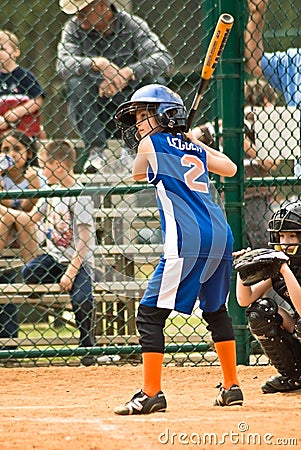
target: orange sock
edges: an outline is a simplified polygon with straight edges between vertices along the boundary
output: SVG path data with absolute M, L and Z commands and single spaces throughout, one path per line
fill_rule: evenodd
M 161 376 L 163 359 L 164 355 L 161 353 L 143 353 L 142 357 L 143 357 L 144 382 L 143 391 L 146 394 L 151 397 L 157 394 L 157 392 L 161 390 Z
M 216 342 L 215 347 L 221 366 L 223 374 L 224 381 L 223 382 L 223 388 L 228 389 L 234 384 L 239 385 L 237 376 L 236 361 L 236 353 L 235 340 L 231 341 Z

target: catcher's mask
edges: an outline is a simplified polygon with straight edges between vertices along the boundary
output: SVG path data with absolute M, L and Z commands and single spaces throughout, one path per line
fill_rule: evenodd
M 287 204 L 274 213 L 271 219 L 268 224 L 268 228 L 267 230 L 270 234 L 269 246 L 273 247 L 276 251 L 280 250 L 284 251 L 289 255 L 301 255 L 301 201 L 295 201 Z M 288 246 L 286 250 L 283 250 L 283 246 L 280 247 L 279 242 L 280 244 L 279 231 L 296 232 L 297 236 L 299 240 L 299 243 Z
M 129 101 L 122 104 L 118 107 L 115 116 L 115 122 L 117 126 L 122 132 L 122 136 L 126 144 L 131 148 L 136 148 L 142 138 L 139 133 L 136 126 L 136 112 L 140 110 L 146 110 L 148 118 L 154 117 L 157 123 L 156 127 L 151 129 L 150 134 L 159 129 L 177 133 L 186 130 L 186 121 L 187 117 L 186 110 L 183 101 L 180 96 L 167 87 L 159 84 L 150 84 L 138 89 L 133 95 Z

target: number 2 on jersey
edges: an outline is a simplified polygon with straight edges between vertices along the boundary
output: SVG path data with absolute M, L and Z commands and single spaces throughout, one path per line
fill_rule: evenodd
M 185 154 L 181 159 L 182 166 L 191 167 L 184 175 L 185 182 L 190 189 L 196 191 L 207 193 L 209 192 L 207 183 L 198 181 L 195 180 L 205 173 L 204 166 L 203 162 L 195 155 L 191 155 Z

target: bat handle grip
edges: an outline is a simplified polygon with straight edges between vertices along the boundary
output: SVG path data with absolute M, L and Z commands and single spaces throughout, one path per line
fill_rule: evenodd
M 188 132 L 192 124 L 195 114 L 197 110 L 203 94 L 207 87 L 209 80 L 206 80 L 202 78 L 197 92 L 193 101 L 193 104 L 190 110 L 188 115 L 186 128 L 186 132 Z
M 186 126 L 186 132 L 188 132 L 192 124 L 196 111 L 195 109 L 191 109 L 188 116 Z

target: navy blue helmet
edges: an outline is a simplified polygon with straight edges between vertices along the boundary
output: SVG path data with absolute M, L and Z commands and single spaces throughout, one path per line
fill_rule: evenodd
M 187 115 L 185 106 L 180 96 L 164 85 L 154 84 L 150 84 L 139 89 L 134 93 L 129 101 L 122 104 L 118 107 L 115 116 L 115 123 L 122 131 L 123 139 L 130 148 L 136 148 L 141 139 L 136 127 L 136 112 L 140 110 L 146 110 L 149 117 L 156 117 L 157 126 L 151 130 L 162 128 L 169 131 L 174 130 L 178 132 L 186 130 Z

